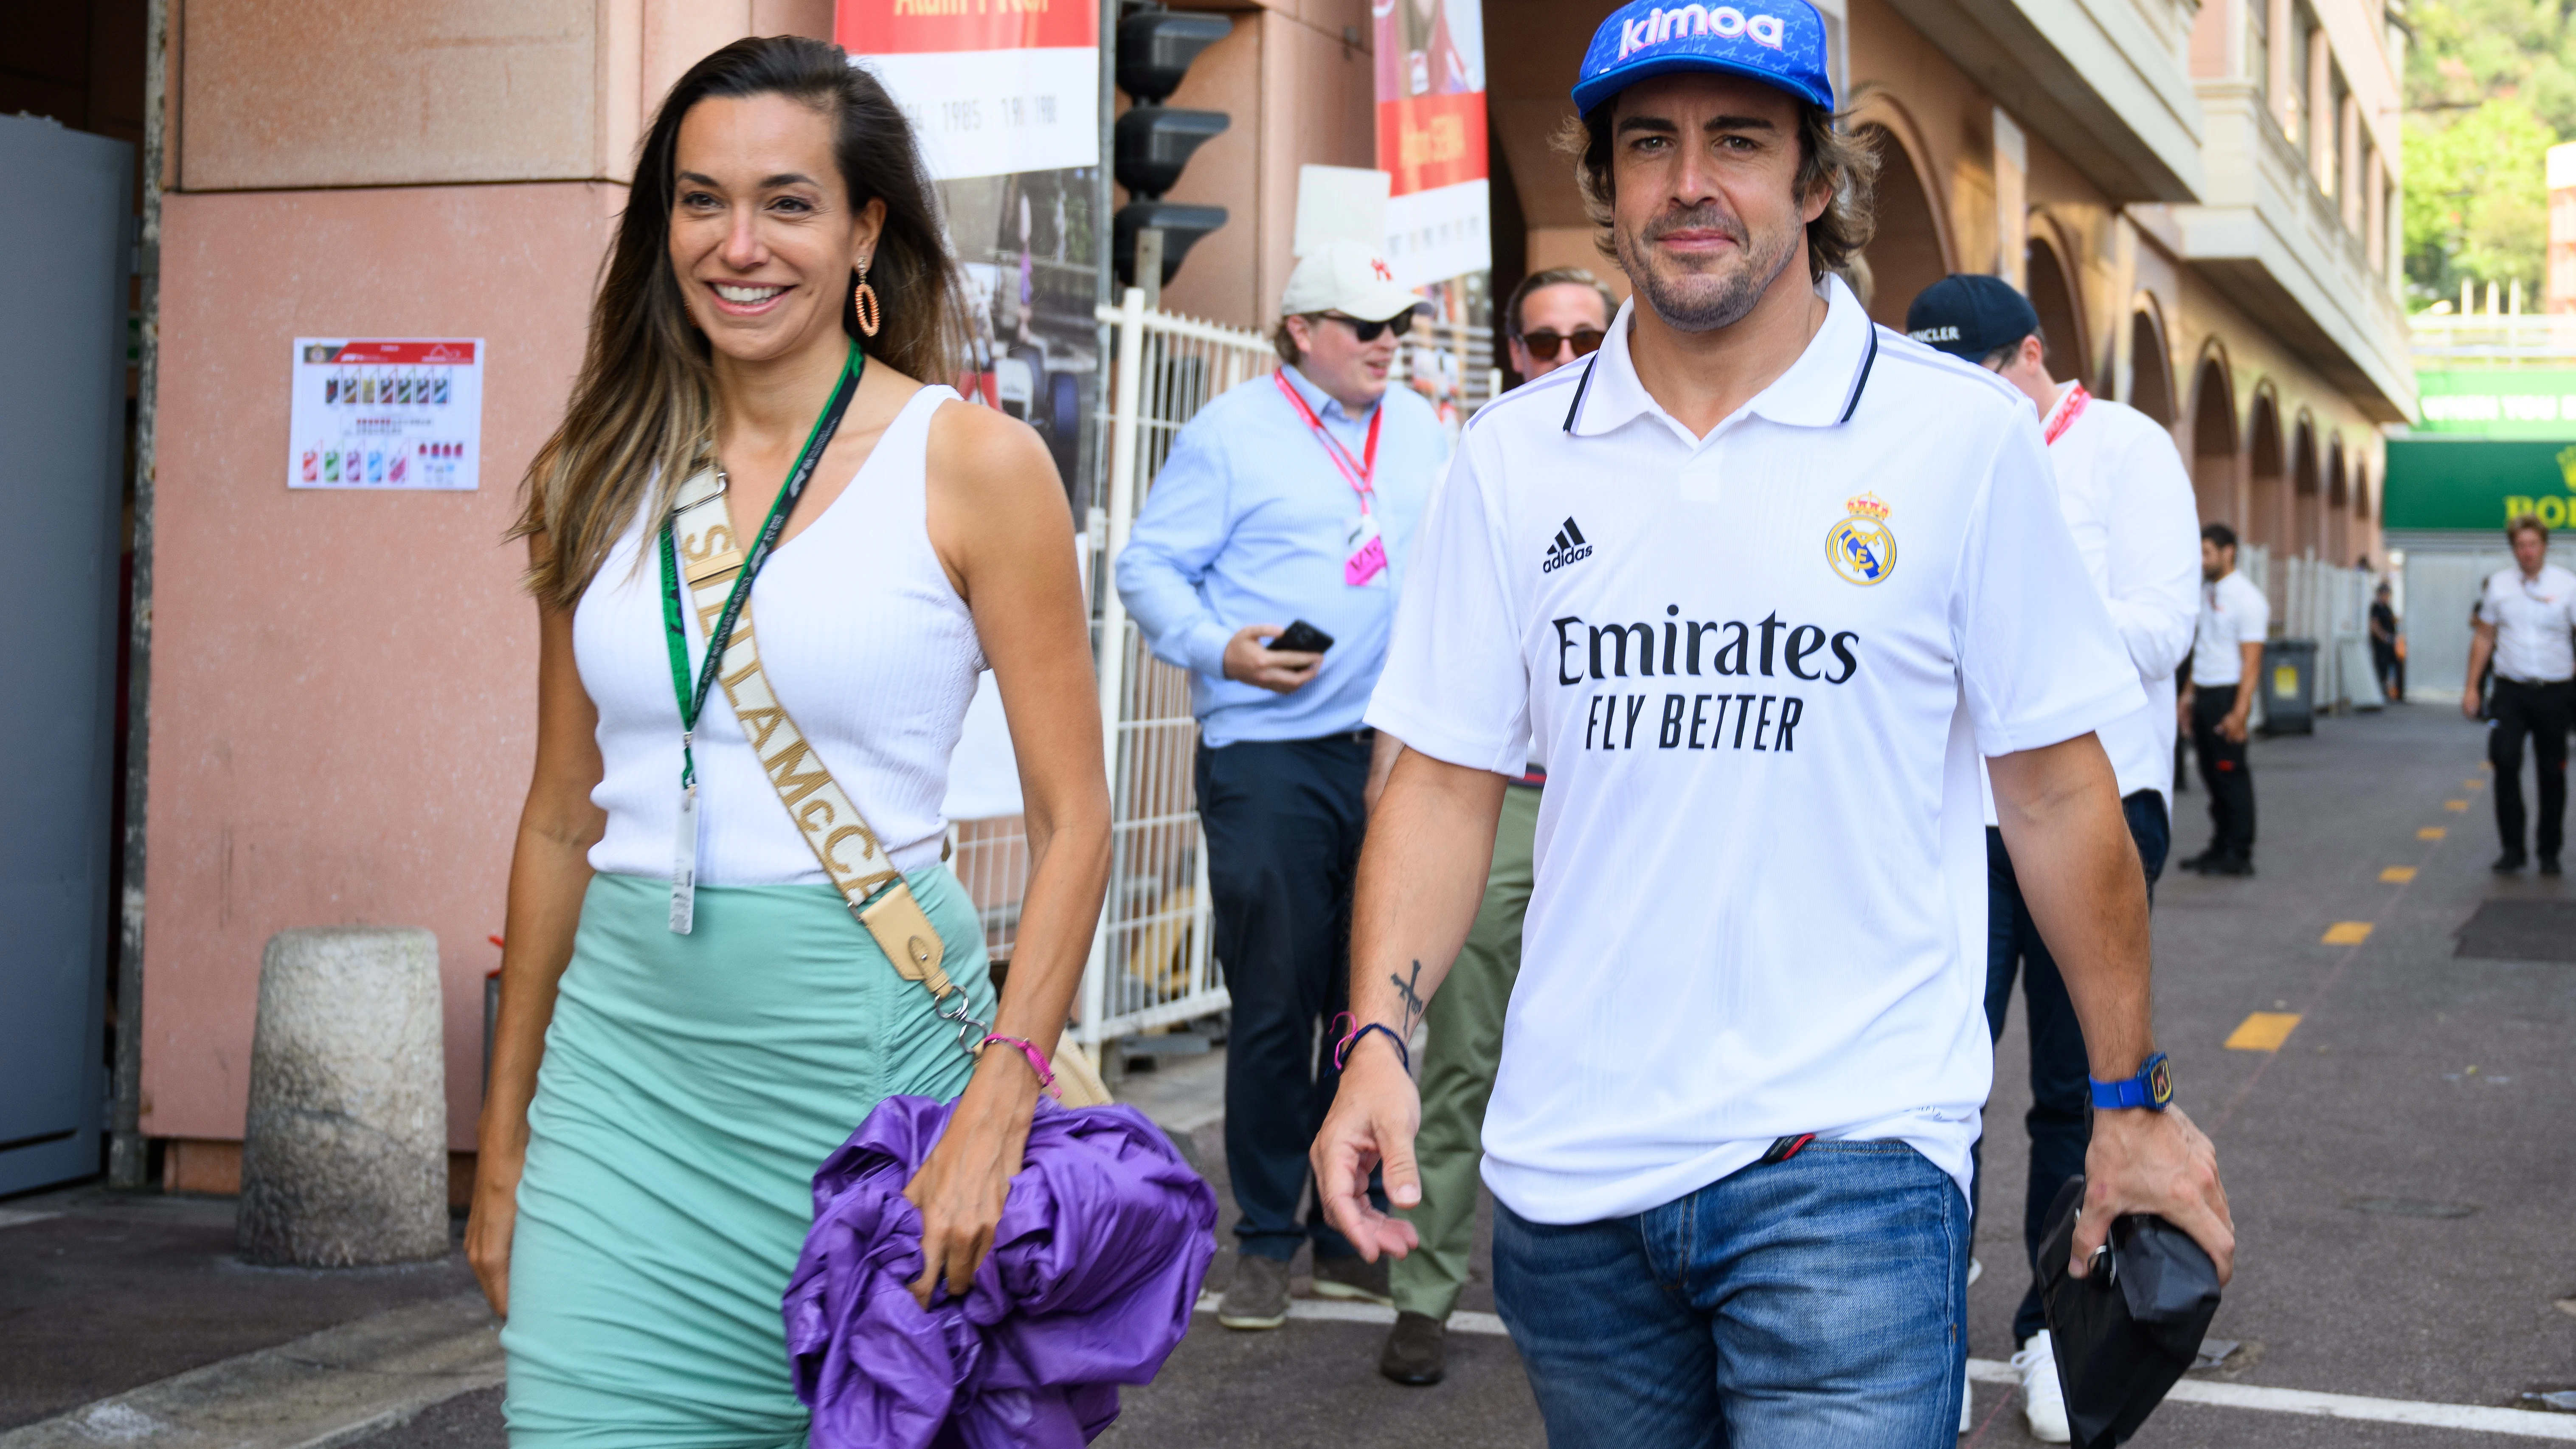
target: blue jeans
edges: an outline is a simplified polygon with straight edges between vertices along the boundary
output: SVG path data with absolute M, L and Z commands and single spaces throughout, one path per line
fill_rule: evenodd
M 2035 1265 L 2037 1247 L 2047 1229 L 2046 1215 L 2061 1184 L 2084 1171 L 2090 1124 L 2089 1060 L 2076 1014 L 2058 967 L 2033 922 L 1999 832 L 1989 826 L 1989 952 L 1985 1006 L 1992 1038 L 2001 1039 L 2017 972 L 2025 998 L 2032 1104 L 2024 1120 L 2031 1144 L 2024 1217 L 2025 1256 Z M 2123 799 L 2124 815 L 2142 861 L 2150 897 L 2170 849 L 2170 822 L 2161 794 L 2145 789 Z M 2047 1327 L 2035 1277 L 2014 1318 L 2012 1333 L 2016 1346 Z M 1971 1203 L 1972 1217 L 1981 1206 L 1982 1138 L 1976 1150 Z
M 1952 1449 L 1963 1383 L 1968 1211 L 1953 1179 L 1903 1142 L 1815 1142 L 1782 1163 L 1751 1166 L 1675 1201 L 1628 1218 L 1565 1226 L 1531 1223 L 1497 1202 L 1494 1241 L 1495 1295 L 1542 1410 L 1551 1449 L 1703 1449 Z

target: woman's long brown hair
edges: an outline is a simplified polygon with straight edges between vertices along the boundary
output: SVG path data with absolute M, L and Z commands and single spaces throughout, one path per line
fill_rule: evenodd
M 632 188 L 594 300 L 584 364 L 561 426 L 532 460 L 522 484 L 523 510 L 510 536 L 547 538 L 525 580 L 531 592 L 548 606 L 571 608 L 649 501 L 657 519 L 713 440 L 717 418 L 709 344 L 691 321 L 668 255 L 678 131 L 688 111 L 703 98 L 779 94 L 816 107 L 833 123 L 835 158 L 853 210 L 881 199 L 887 215 L 867 279 L 881 298 L 882 330 L 864 343 L 871 358 L 925 383 L 946 381 L 958 350 L 957 270 L 946 249 L 936 205 L 909 123 L 876 78 L 834 45 L 801 37 L 738 40 L 707 56 L 678 81 L 663 103 L 642 146 Z M 844 294 L 843 329 L 858 339 L 856 310 Z

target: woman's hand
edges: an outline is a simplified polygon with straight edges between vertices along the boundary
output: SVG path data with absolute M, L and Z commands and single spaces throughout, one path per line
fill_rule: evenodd
M 508 1312 L 510 1255 L 516 1215 L 515 1193 L 524 1162 L 524 1149 L 504 1160 L 495 1160 L 496 1154 L 479 1154 L 465 1243 L 467 1259 L 495 1314 L 506 1319 Z
M 964 1298 L 984 1257 L 991 1250 L 1011 1179 L 1020 1170 L 1040 1085 L 1029 1063 L 1015 1048 L 987 1048 L 939 1140 L 904 1192 L 921 1214 L 924 1271 L 910 1289 L 925 1309 L 943 1277 L 951 1296 Z

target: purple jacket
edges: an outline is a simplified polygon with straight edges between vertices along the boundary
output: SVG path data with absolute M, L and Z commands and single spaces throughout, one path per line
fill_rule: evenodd
M 946 1126 L 951 1106 L 925 1097 L 887 1097 L 815 1174 L 815 1219 L 782 1303 L 795 1392 L 812 1410 L 811 1449 L 1075 1449 L 1105 1429 L 1118 1413 L 1117 1384 L 1149 1382 L 1188 1327 L 1214 1247 L 1215 1196 L 1152 1123 L 1131 1106 L 1064 1109 L 1042 1099 L 988 1254 L 964 1300 L 939 1292 L 926 1312 L 908 1291 L 923 1269 L 920 1214 L 902 1192 Z

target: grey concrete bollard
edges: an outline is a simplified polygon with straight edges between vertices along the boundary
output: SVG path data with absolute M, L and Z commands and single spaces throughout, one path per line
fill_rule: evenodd
M 421 1261 L 449 1251 L 444 1043 L 436 939 L 417 927 L 288 929 L 273 937 L 266 948 L 260 982 L 237 1224 L 237 1249 L 246 1260 L 259 1264 L 334 1267 Z

